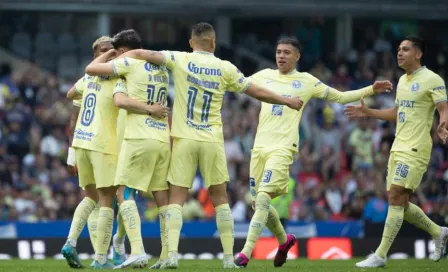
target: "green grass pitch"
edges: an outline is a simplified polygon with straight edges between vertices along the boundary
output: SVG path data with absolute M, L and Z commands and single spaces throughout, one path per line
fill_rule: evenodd
M 404 272 L 411 271 L 425 272 L 448 271 L 448 260 L 445 259 L 437 263 L 435 263 L 427 259 L 423 260 L 408 259 L 406 260 L 389 260 L 386 268 L 376 269 L 363 269 L 355 268 L 354 265 L 360 259 L 329 261 L 311 261 L 304 259 L 290 260 L 281 268 L 274 269 L 272 261 L 251 261 L 248 267 L 243 271 L 286 271 L 309 272 L 317 272 L 326 271 L 330 272 L 373 271 L 389 272 L 396 271 Z M 39 272 L 44 271 L 55 272 L 76 271 L 69 268 L 64 260 L 20 260 L 14 259 L 10 260 L 0 261 L 0 271 L 9 271 Z M 222 264 L 220 260 L 180 260 L 180 266 L 176 271 L 222 271 Z M 135 269 L 121 270 L 122 271 L 140 271 Z M 82 264 L 89 265 L 89 261 L 84 260 Z M 81 271 L 89 271 L 92 269 L 82 269 Z M 154 263 L 154 260 L 150 260 L 150 264 Z M 148 267 L 142 270 L 147 271 Z

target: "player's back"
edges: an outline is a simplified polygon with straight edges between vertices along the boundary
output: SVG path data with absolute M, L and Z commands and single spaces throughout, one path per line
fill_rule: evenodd
M 120 58 L 113 61 L 115 72 L 117 75 L 125 77 L 125 88 L 121 88 L 117 86 L 115 92 L 124 92 L 127 96 L 140 102 L 149 103 L 163 102 L 161 103 L 166 106 L 167 102 L 169 76 L 166 67 L 151 64 L 145 61 L 129 58 Z M 146 115 L 127 112 L 125 119 L 125 126 L 124 139 L 153 139 L 165 142 L 169 142 L 169 131 L 168 118 L 156 119 Z
M 397 116 L 397 121 L 396 138 L 392 147 L 392 151 L 398 151 L 415 152 L 415 156 L 429 157 L 432 146 L 432 139 L 430 133 L 434 117 L 435 105 L 447 99 L 444 81 L 441 77 L 425 67 L 423 67 L 410 75 L 403 75 L 400 79 L 397 88 L 396 105 L 398 109 Z
M 76 91 L 82 95 L 82 99 L 80 111 L 74 135 L 73 146 L 76 147 L 99 152 L 116 155 L 117 153 L 117 144 L 116 129 L 118 109 L 114 104 L 113 99 L 113 91 L 117 78 L 106 76 L 93 76 L 85 75 L 83 81 L 75 85 Z
M 191 53 L 183 52 L 177 52 L 163 51 L 167 68 L 171 70 L 175 86 L 175 95 L 173 111 L 173 122 L 171 135 L 174 137 L 194 139 L 199 141 L 218 142 L 223 142 L 221 110 L 223 100 L 226 90 L 231 91 L 245 91 L 249 85 L 249 81 L 238 70 L 233 64 L 215 57 L 212 53 L 200 51 L 196 51 Z

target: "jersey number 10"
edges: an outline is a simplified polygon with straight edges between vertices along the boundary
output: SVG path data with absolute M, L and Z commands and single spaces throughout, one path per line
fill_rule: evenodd
M 194 109 L 196 101 L 198 90 L 198 89 L 193 87 L 189 87 L 188 92 L 187 113 L 187 118 L 193 120 L 194 120 Z M 213 93 L 208 91 L 204 91 L 203 98 L 203 103 L 201 117 L 201 122 L 208 122 L 209 113 L 212 100 L 213 96 Z
M 147 104 L 149 104 L 152 102 L 162 102 L 162 103 L 165 107 L 167 104 L 167 90 L 165 87 L 161 87 L 158 92 L 157 99 L 157 101 L 154 101 L 155 91 L 155 86 L 153 85 L 148 85 L 147 88 L 148 97 L 148 101 Z

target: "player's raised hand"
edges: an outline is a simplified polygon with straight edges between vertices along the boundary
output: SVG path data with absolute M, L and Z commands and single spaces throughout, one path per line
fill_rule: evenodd
M 437 133 L 439 137 L 445 145 L 448 138 L 448 121 L 443 121 L 438 125 L 437 132 Z
M 383 80 L 385 81 L 375 81 L 373 85 L 373 89 L 376 94 L 378 94 L 386 92 L 391 92 L 393 88 L 393 84 L 389 81 L 387 80 Z
M 363 117 L 366 117 L 368 109 L 369 109 L 365 103 L 363 98 L 361 98 L 360 102 L 362 103 L 359 105 L 349 105 L 345 107 L 344 112 L 346 116 L 351 119 Z
M 300 98 L 296 97 L 290 97 L 288 98 L 287 99 L 286 104 L 289 108 L 297 110 L 300 111 L 303 105 L 303 102 Z
M 168 116 L 169 107 L 164 106 L 162 102 L 157 102 L 157 103 L 150 105 L 150 115 L 156 118 L 160 119 L 164 118 Z

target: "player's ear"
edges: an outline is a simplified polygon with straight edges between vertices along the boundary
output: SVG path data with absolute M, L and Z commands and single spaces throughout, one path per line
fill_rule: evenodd
M 193 50 L 193 40 L 191 39 L 190 38 L 189 43 L 190 46 Z
M 419 49 L 416 54 L 416 58 L 419 60 L 422 58 L 423 54 Z
M 296 61 L 298 62 L 299 61 L 301 56 L 300 52 L 297 52 Z
M 210 46 L 213 50 L 214 51 L 216 47 L 216 42 L 215 38 L 212 38 L 210 41 Z

